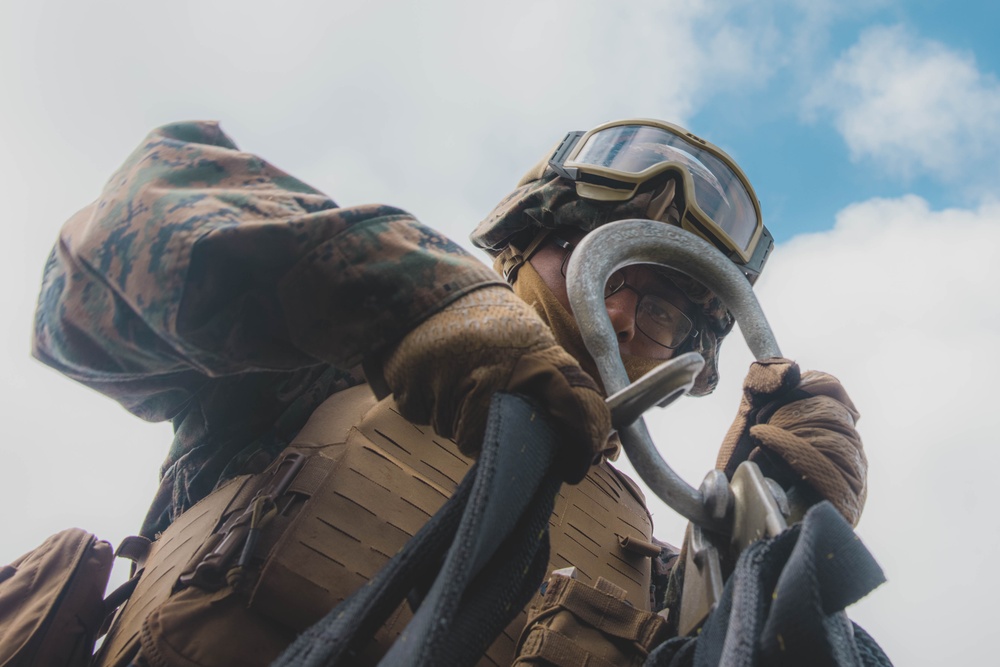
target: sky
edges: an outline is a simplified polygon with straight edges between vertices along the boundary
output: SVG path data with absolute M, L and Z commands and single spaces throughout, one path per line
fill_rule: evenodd
M 887 0 L 631 0 L 627 3 L 541 0 L 496 3 L 384 0 L 322 2 L 38 2 L 0 2 L 0 191 L 7 215 L 0 295 L 0 413 L 6 430 L 0 442 L 0 563 L 8 562 L 62 528 L 78 524 L 115 543 L 136 530 L 155 489 L 157 470 L 170 441 L 170 425 L 142 423 L 112 402 L 30 359 L 32 318 L 42 267 L 63 220 L 98 196 L 105 181 L 152 127 L 180 119 L 216 119 L 238 144 L 331 195 L 341 206 L 378 202 L 399 206 L 468 247 L 467 234 L 563 134 L 618 118 L 651 117 L 677 122 L 727 150 L 749 175 L 778 245 L 756 290 L 785 355 L 841 378 L 862 414 L 859 425 L 870 464 L 868 503 L 857 532 L 885 570 L 889 581 L 848 611 L 900 665 L 985 664 L 1000 585 L 1000 526 L 989 482 L 1000 461 L 994 418 L 1000 360 L 1000 314 L 992 272 L 1000 245 L 1000 99 L 997 3 Z M 694 486 L 708 471 L 735 411 L 750 354 L 736 332 L 723 347 L 721 386 L 711 398 L 685 399 L 646 418 L 664 457 Z M 662 504 L 652 503 L 658 538 L 680 542 L 685 523 Z

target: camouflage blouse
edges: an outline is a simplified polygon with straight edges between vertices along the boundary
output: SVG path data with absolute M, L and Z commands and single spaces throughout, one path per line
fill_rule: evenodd
M 448 239 L 399 209 L 379 205 L 339 208 L 330 198 L 253 155 L 241 152 L 215 123 L 193 122 L 169 125 L 153 131 L 110 180 L 99 199 L 67 221 L 46 265 L 35 321 L 34 356 L 68 376 L 111 397 L 144 420 L 173 422 L 175 437 L 161 471 L 161 485 L 141 531 L 150 538 L 228 477 L 263 469 L 299 430 L 315 407 L 333 393 L 365 381 L 360 362 L 375 359 L 415 325 L 461 295 L 487 284 L 502 284 L 495 273 Z

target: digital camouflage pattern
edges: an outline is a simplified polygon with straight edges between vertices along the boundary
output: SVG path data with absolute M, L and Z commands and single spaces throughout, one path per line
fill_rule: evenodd
M 37 309 L 33 353 L 42 362 L 115 399 L 133 413 L 149 421 L 172 420 L 176 436 L 161 470 L 161 486 L 141 531 L 150 538 L 226 478 L 263 469 L 303 425 L 313 409 L 334 392 L 365 381 L 359 363 L 379 356 L 414 326 L 465 293 L 489 284 L 501 284 L 495 273 L 444 236 L 424 226 L 402 210 L 380 205 L 339 208 L 330 198 L 253 155 L 241 152 L 215 123 L 193 122 L 167 125 L 152 132 L 110 180 L 100 198 L 68 220 L 47 263 Z
M 606 202 L 584 199 L 577 194 L 575 184 L 547 169 L 548 154 L 523 177 L 515 190 L 505 197 L 479 225 L 470 237 L 475 245 L 496 256 L 512 245 L 523 251 L 540 231 L 566 227 L 591 231 L 609 222 L 632 218 L 645 218 L 655 193 L 653 188 L 640 189 L 632 199 L 624 202 Z M 719 299 L 700 283 L 677 271 L 669 271 L 671 279 L 692 301 L 701 307 L 696 325 L 700 334 L 680 352 L 696 351 L 705 359 L 705 366 L 697 378 L 691 394 L 699 397 L 711 393 L 718 384 L 718 359 L 721 342 L 733 327 L 735 320 Z M 672 211 L 677 219 L 676 208 L 672 206 L 667 215 Z

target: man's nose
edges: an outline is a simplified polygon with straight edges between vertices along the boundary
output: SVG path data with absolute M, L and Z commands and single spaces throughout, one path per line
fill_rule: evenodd
M 605 303 L 608 314 L 617 336 L 619 345 L 627 344 L 635 337 L 636 331 L 635 317 L 638 297 L 631 289 L 623 289 L 606 299 Z

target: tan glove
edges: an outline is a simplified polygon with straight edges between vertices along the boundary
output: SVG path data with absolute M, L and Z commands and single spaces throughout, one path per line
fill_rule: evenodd
M 829 500 L 854 525 L 858 523 L 866 497 L 867 462 L 860 437 L 855 428 L 859 414 L 840 382 L 832 375 L 811 371 L 801 375 L 797 364 L 786 359 L 776 358 L 752 364 L 744 383 L 743 397 L 738 414 L 724 440 L 716 464 L 731 477 L 739 463 L 748 459 L 757 462 L 765 475 L 773 478 L 787 488 L 804 481 L 823 498 Z
M 404 417 L 416 423 L 430 423 L 440 435 L 454 438 L 463 452 L 474 456 L 481 449 L 492 394 L 500 391 L 525 395 L 539 402 L 550 418 L 560 443 L 557 465 L 566 482 L 579 482 L 595 460 L 609 449 L 608 438 L 611 431 L 610 415 L 596 382 L 580 368 L 579 363 L 558 345 L 547 326 L 528 305 L 506 288 L 494 285 L 465 295 L 412 330 L 383 361 L 384 379 L 394 395 Z

